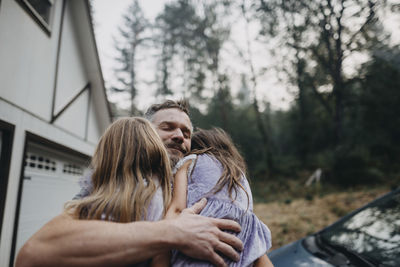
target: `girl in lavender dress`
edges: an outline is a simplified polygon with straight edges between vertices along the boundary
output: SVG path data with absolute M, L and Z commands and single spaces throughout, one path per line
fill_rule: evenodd
M 166 217 L 173 217 L 186 207 L 194 204 L 202 198 L 207 198 L 207 204 L 200 214 L 210 217 L 236 220 L 241 226 L 241 232 L 236 235 L 242 240 L 244 247 L 239 262 L 234 262 L 225 258 L 226 263 L 230 266 L 273 266 L 266 254 L 271 246 L 271 235 L 267 226 L 259 220 L 253 212 L 252 195 L 248 182 L 245 175 L 246 169 L 245 162 L 229 137 L 223 130 L 214 128 L 210 130 L 201 130 L 195 133 L 192 138 L 192 153 L 181 160 L 175 168 L 176 172 L 174 183 L 174 187 L 171 205 L 168 209 Z M 167 255 L 156 257 L 153 261 L 153 266 L 163 266 L 171 264 L 173 266 L 211 266 L 210 263 L 190 258 L 177 251 L 173 251 L 170 263 Z

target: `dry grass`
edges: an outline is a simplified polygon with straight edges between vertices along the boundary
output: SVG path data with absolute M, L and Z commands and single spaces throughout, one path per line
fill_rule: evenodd
M 310 200 L 302 199 L 297 199 L 290 201 L 282 202 L 260 203 L 254 205 L 254 211 L 259 218 L 269 227 L 272 233 L 272 241 L 273 245 L 272 250 L 315 232 L 327 226 L 354 209 L 358 208 L 386 192 L 388 192 L 389 188 L 380 188 L 378 189 L 371 189 L 359 191 L 336 193 L 332 193 L 324 196 L 308 198 Z

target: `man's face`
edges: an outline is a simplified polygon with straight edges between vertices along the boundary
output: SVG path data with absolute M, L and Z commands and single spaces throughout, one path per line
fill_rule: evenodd
M 178 109 L 174 108 L 158 110 L 153 116 L 152 122 L 157 132 L 161 138 L 167 149 L 171 162 L 173 166 L 188 152 L 190 151 L 191 143 L 192 125 L 188 115 L 184 112 Z

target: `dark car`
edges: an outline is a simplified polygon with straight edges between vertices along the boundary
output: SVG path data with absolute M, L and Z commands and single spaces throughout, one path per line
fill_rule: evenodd
M 268 255 L 275 267 L 286 266 L 400 266 L 400 188 L 399 188 L 373 201 L 361 208 L 345 216 L 333 224 L 322 230 L 314 234 L 270 252 Z

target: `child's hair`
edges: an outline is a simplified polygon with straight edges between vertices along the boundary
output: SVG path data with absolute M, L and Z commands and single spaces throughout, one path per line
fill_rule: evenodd
M 246 164 L 243 158 L 235 146 L 229 135 L 223 130 L 219 128 L 213 128 L 209 130 L 200 129 L 193 134 L 191 144 L 192 149 L 191 153 L 196 154 L 200 154 L 205 153 L 213 156 L 222 164 L 223 172 L 214 189 L 214 193 L 219 192 L 227 184 L 229 196 L 233 201 L 232 192 L 234 189 L 235 193 L 235 197 L 236 199 L 238 187 L 245 191 L 249 202 L 249 197 L 248 193 L 240 182 L 240 180 L 246 176 Z
M 153 178 L 159 179 L 159 184 L 163 191 L 164 207 L 169 205 L 171 197 L 171 185 L 172 173 L 167 152 L 161 139 L 148 121 L 137 117 L 119 119 L 110 125 L 101 138 L 93 156 L 91 164 L 94 171 L 91 178 L 93 186 L 93 190 L 89 196 L 83 199 L 70 201 L 65 205 L 65 209 L 74 216 L 81 219 L 101 219 L 122 222 L 136 221 L 146 219 L 149 204 L 156 191 L 156 185 Z

